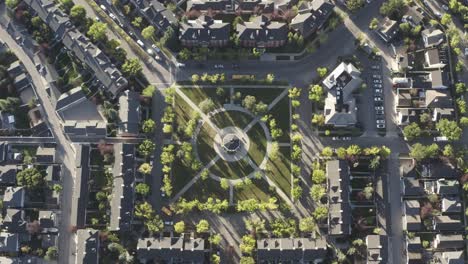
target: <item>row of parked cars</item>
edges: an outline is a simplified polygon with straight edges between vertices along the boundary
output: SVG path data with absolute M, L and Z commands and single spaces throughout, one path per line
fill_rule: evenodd
M 381 71 L 382 73 L 381 68 L 379 64 L 375 64 L 371 66 L 372 70 L 372 80 L 371 85 L 373 89 L 374 97 L 374 104 L 376 116 L 376 127 L 379 129 L 385 129 L 385 113 L 384 100 L 383 81 Z

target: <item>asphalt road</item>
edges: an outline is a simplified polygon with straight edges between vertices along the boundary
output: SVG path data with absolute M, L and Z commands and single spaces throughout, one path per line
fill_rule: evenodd
M 74 234 L 70 232 L 71 197 L 73 192 L 75 160 L 74 151 L 71 146 L 73 144 L 65 137 L 61 128 L 60 121 L 55 113 L 55 109 L 47 97 L 45 81 L 35 67 L 35 63 L 23 50 L 8 33 L 3 27 L 0 27 L 0 38 L 13 50 L 15 54 L 22 63 L 29 74 L 34 85 L 41 106 L 41 115 L 51 130 L 56 140 L 57 144 L 56 151 L 58 162 L 62 161 L 62 191 L 60 204 L 61 206 L 61 215 L 59 227 L 59 263 L 74 263 L 74 258 L 70 250 L 75 248 L 74 241 Z

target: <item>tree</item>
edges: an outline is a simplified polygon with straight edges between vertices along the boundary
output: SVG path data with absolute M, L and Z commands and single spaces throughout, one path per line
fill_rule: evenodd
M 211 244 L 217 246 L 219 245 L 222 239 L 221 235 L 219 234 L 214 234 L 210 236 L 209 239 L 208 239 Z
M 45 254 L 45 260 L 50 261 L 56 260 L 58 257 L 58 248 L 53 246 L 48 248 Z
M 325 157 L 329 157 L 333 156 L 333 149 L 330 147 L 326 147 L 322 149 L 321 155 Z
M 156 89 L 156 87 L 152 85 L 148 85 L 142 92 L 142 95 L 146 97 L 152 97 Z
M 15 9 L 19 3 L 21 1 L 17 0 L 6 0 L 5 2 L 8 8 L 13 9 Z
M 254 108 L 256 104 L 256 100 L 255 96 L 247 95 L 247 97 L 246 95 L 242 101 L 242 106 L 247 109 L 251 111 L 253 111 Z
M 411 145 L 411 150 L 409 154 L 409 155 L 417 161 L 421 161 L 428 158 L 435 158 L 438 153 L 439 149 L 437 144 L 433 144 L 429 146 L 425 146 L 419 143 L 418 143 Z
M 278 153 L 279 155 L 279 143 L 277 141 L 273 141 L 271 145 L 271 149 L 269 153 L 269 156 L 271 160 L 277 160 L 279 156 Z
M 301 93 L 301 89 L 296 87 L 292 87 L 294 88 L 290 88 L 288 92 L 288 97 L 292 99 L 296 99 L 299 98 Z
M 411 25 L 408 23 L 401 23 L 399 26 L 400 29 L 405 36 L 408 36 L 410 34 L 411 30 Z
M 140 74 L 142 70 L 142 66 L 139 59 L 135 58 L 133 58 L 125 61 L 125 62 L 122 66 L 122 73 L 129 78 L 131 78 L 135 77 Z
M 191 77 L 192 82 L 195 83 L 196 83 L 200 80 L 200 76 L 197 74 L 193 74 Z
M 370 200 L 371 199 L 374 192 L 374 190 L 372 186 L 368 185 L 369 186 L 366 186 L 363 190 L 364 197 L 368 200 Z
M 321 221 L 327 218 L 328 216 L 328 208 L 325 206 L 320 206 L 316 208 L 312 215 L 317 221 Z
M 318 126 L 323 126 L 325 123 L 325 116 L 320 114 L 314 114 L 311 121 L 312 123 L 317 125 Z
M 150 218 L 146 220 L 144 224 L 150 233 L 153 233 L 162 231 L 164 227 L 164 224 L 159 215 L 155 215 L 153 214 Z
M 343 147 L 341 147 L 337 149 L 336 152 L 338 158 L 340 159 L 344 159 L 346 156 L 346 149 Z
M 348 0 L 346 3 L 347 8 L 351 11 L 353 12 L 356 11 L 361 8 L 364 4 L 364 0 Z
M 228 180 L 224 178 L 222 178 L 220 182 L 221 188 L 225 190 L 229 189 L 229 185 L 230 187 Z
M 150 188 L 148 184 L 142 183 L 138 183 L 135 187 L 135 191 L 136 193 L 141 195 L 145 197 L 149 194 L 150 190 Z
M 52 188 L 55 192 L 60 193 L 63 189 L 63 187 L 62 186 L 58 184 L 54 184 Z M 1 210 L 1 206 L 0 208 Z
M 132 25 L 137 28 L 140 28 L 141 26 L 141 24 L 143 21 L 142 17 L 135 17 L 133 21 L 132 20 Z
M 455 156 L 455 152 L 452 146 L 448 144 L 444 146 L 443 153 L 444 156 L 451 158 Z
M 212 99 L 210 98 L 208 98 L 199 103 L 199 107 L 202 112 L 207 113 L 215 109 L 215 105 Z
M 311 85 L 309 92 L 309 99 L 316 102 L 320 102 L 322 100 L 323 94 L 323 87 L 317 84 L 312 86 Z
M 107 24 L 101 22 L 95 21 L 89 28 L 87 33 L 90 38 L 95 41 L 100 42 L 105 41 L 106 39 Z
M 325 67 L 318 67 L 316 70 L 318 75 L 320 78 L 324 78 L 328 72 L 328 69 Z
M 209 263 L 216 264 L 220 264 L 220 256 L 215 254 L 212 254 L 211 257 L 211 262 Z
M 310 192 L 311 198 L 312 196 L 313 201 L 318 202 L 326 195 L 326 191 L 325 187 L 322 186 L 317 184 L 314 184 L 311 189 Z
M 148 119 L 144 121 L 142 127 L 142 131 L 147 134 L 152 133 L 153 133 L 155 128 L 156 128 L 156 124 L 154 120 L 150 119 Z
M 76 23 L 82 25 L 86 22 L 86 15 L 87 17 L 86 11 L 84 7 L 80 5 L 76 5 L 72 7 L 70 11 L 70 19 Z
M 456 92 L 458 94 L 465 94 L 463 93 L 467 92 L 467 88 L 465 83 L 461 82 L 455 84 Z
M 142 202 L 144 203 L 140 203 L 135 206 L 135 216 L 144 219 L 149 219 L 154 215 L 154 211 L 151 205 L 147 202 Z
M 417 123 L 413 122 L 406 126 L 403 130 L 403 134 L 405 138 L 409 141 L 411 141 L 421 136 L 421 129 Z
M 441 135 L 446 137 L 449 140 L 459 140 L 463 131 L 458 125 L 455 121 L 450 121 L 446 119 L 441 119 L 436 125 L 436 129 L 439 131 Z
M 148 26 L 141 31 L 141 36 L 142 34 L 143 38 L 148 39 L 153 39 L 154 33 L 155 35 L 155 30 L 154 26 L 150 26 L 152 25 Z
M 138 146 L 138 150 L 141 155 L 145 157 L 147 157 L 153 153 L 155 149 L 156 145 L 151 141 L 147 139 L 146 139 Z
M 203 219 L 202 220 L 201 219 L 197 225 L 196 224 L 196 229 L 197 233 L 201 233 L 208 232 L 208 231 L 210 227 L 210 226 L 207 220 Z
M 448 13 L 444 13 L 441 18 L 441 24 L 446 26 L 450 24 L 452 21 L 452 16 Z
M 302 232 L 312 232 L 316 229 L 316 225 L 315 220 L 311 217 L 308 217 L 300 219 L 299 224 L 299 230 Z
M 325 182 L 326 178 L 325 172 L 323 170 L 319 169 L 315 169 L 312 174 L 312 179 L 315 184 L 320 184 Z
M 242 241 L 240 245 L 240 249 L 242 253 L 249 255 L 251 255 L 256 245 L 256 241 L 252 236 L 248 235 L 244 235 L 242 238 Z
M 18 172 L 16 176 L 18 185 L 23 186 L 29 189 L 36 189 L 43 186 L 44 184 L 44 176 L 34 167 L 30 168 L 28 168 Z
M 379 22 L 377 18 L 374 17 L 371 21 L 369 25 L 369 29 L 373 30 L 377 29 L 378 25 Z
M 380 8 L 380 13 L 384 16 L 400 16 L 405 6 L 405 4 L 404 0 L 388 0 L 390 1 L 385 1 Z
M 265 220 L 257 218 L 252 218 L 254 219 L 248 219 L 244 220 L 245 226 L 248 231 L 249 229 L 249 231 L 254 238 L 256 237 L 257 233 L 261 232 L 265 230 Z
M 463 127 L 467 127 L 468 125 L 468 117 L 461 117 L 459 123 L 460 121 L 460 125 Z
M 267 74 L 267 75 L 265 79 L 265 82 L 270 84 L 274 82 L 275 78 L 275 75 L 271 73 Z
M 361 148 L 359 146 L 355 145 L 350 145 L 346 150 L 347 157 L 348 156 L 357 156 L 361 154 Z
M 255 261 L 253 257 L 247 256 L 242 256 L 240 260 L 240 264 L 255 264 Z
M 180 234 L 184 232 L 185 230 L 185 225 L 184 221 L 180 221 L 174 224 L 174 230 L 175 232 Z

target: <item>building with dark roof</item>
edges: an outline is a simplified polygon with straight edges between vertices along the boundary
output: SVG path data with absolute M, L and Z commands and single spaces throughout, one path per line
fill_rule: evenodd
M 22 187 L 7 187 L 5 190 L 3 198 L 3 207 L 6 208 L 22 208 L 24 207 L 25 197 L 26 193 L 24 188 Z
M 413 197 L 414 198 L 421 197 L 426 194 L 425 193 L 424 189 L 419 180 L 411 177 L 405 177 L 403 180 L 403 191 L 405 196 Z
M 138 11 L 141 16 L 143 17 L 157 29 L 163 33 L 170 28 L 174 27 L 179 23 L 174 13 L 166 8 L 162 3 L 156 0 L 131 0 L 131 1 Z
M 377 30 L 378 35 L 387 43 L 393 40 L 393 39 L 397 34 L 399 30 L 398 22 L 390 19 L 391 18 L 385 17 L 378 27 Z
M 453 197 L 443 197 L 442 199 L 441 208 L 441 212 L 445 214 L 459 214 L 462 210 L 462 206 L 461 201 L 459 196 L 455 196 Z
M 1 232 L 0 235 L 0 252 L 5 253 L 11 253 L 15 254 L 19 252 L 20 246 L 19 239 L 19 235 L 17 234 L 9 233 L 5 232 Z
M 9 232 L 14 233 L 22 233 L 26 232 L 27 228 L 26 230 L 27 223 L 24 219 L 24 212 L 23 210 L 15 209 L 8 208 L 0 222 L 0 228 Z
M 102 90 L 114 98 L 123 90 L 128 86 L 128 81 L 123 77 L 121 73 L 105 54 L 97 47 L 83 34 L 74 27 L 67 16 L 57 7 L 56 3 L 50 0 L 25 0 L 24 2 L 30 6 L 37 14 L 51 29 L 55 34 L 56 39 L 61 41 L 67 49 L 73 53 L 75 57 L 88 66 L 92 72 L 101 83 Z
M 403 16 L 402 18 L 402 22 L 409 23 L 412 27 L 416 27 L 417 26 L 422 25 L 424 17 L 423 12 L 419 7 L 412 6 L 408 6 L 407 8 L 406 6 L 406 11 Z
M 88 201 L 88 183 L 90 175 L 89 161 L 90 151 L 90 145 L 77 144 L 76 155 L 75 182 L 73 190 L 72 199 L 73 204 L 71 212 L 71 225 L 76 227 L 81 228 L 85 227 L 86 223 L 86 209 Z
M 39 163 L 54 163 L 55 161 L 56 151 L 54 147 L 47 147 L 39 146 L 36 151 L 36 162 Z
M 423 250 L 421 240 L 419 236 L 410 237 L 406 236 L 406 248 L 407 254 L 406 259 L 406 263 L 411 264 L 421 263 L 423 258 L 422 254 Z
M 461 218 L 455 215 L 451 216 L 443 215 L 435 215 L 433 219 L 434 223 L 433 228 L 438 231 L 460 231 L 464 230 L 464 226 L 462 222 Z
M 280 47 L 285 44 L 287 40 L 288 28 L 286 24 L 281 22 L 271 21 L 265 16 L 261 15 L 261 16 L 254 17 L 248 22 L 242 22 L 237 24 L 236 28 L 237 36 L 242 46 L 247 47 L 270 48 Z
M 436 252 L 434 255 L 434 259 L 436 262 L 434 263 L 449 264 L 465 264 L 465 256 L 464 251 L 460 250 L 458 251 L 450 251 Z
M 16 185 L 16 180 L 17 166 L 15 165 L 3 165 L 1 166 L 0 167 L 0 185 L 5 186 L 9 186 Z
M 305 38 L 309 37 L 312 34 L 318 30 L 320 30 L 327 20 L 328 18 L 333 12 L 334 5 L 330 2 L 326 0 L 315 0 L 311 2 L 305 2 L 299 7 L 299 11 L 297 15 L 293 18 L 289 26 L 294 30 L 298 32 Z
M 140 129 L 140 94 L 136 92 L 132 91 L 125 91 L 119 98 L 119 112 L 118 110 L 119 117 L 119 121 L 118 125 L 119 129 L 119 134 L 122 136 L 138 136 Z
M 146 263 L 152 261 L 163 263 L 184 263 L 201 264 L 206 263 L 205 256 L 206 245 L 204 240 L 200 238 L 193 238 L 183 235 L 180 237 L 171 237 L 149 238 L 139 238 L 137 246 L 137 257 L 141 263 Z
M 182 44 L 182 45 L 190 47 L 221 47 L 225 46 L 229 43 L 230 35 L 230 24 L 222 22 L 222 20 L 216 20 L 211 17 L 207 16 L 201 16 L 194 20 L 188 20 L 186 23 L 182 23 L 180 27 L 179 38 Z
M 343 160 L 332 160 L 327 162 L 326 167 L 328 182 L 329 213 L 328 222 L 328 234 L 336 236 L 351 235 L 351 207 L 349 202 L 350 186 L 350 172 L 348 164 Z
M 421 231 L 422 227 L 422 221 L 420 215 L 420 205 L 418 200 L 405 200 L 404 203 L 404 215 L 402 223 L 403 223 L 403 229 L 408 231 L 411 232 L 417 231 Z
M 130 231 L 133 217 L 134 203 L 135 163 L 135 145 L 118 143 L 119 144 L 114 144 L 114 154 L 115 158 L 113 170 L 113 187 L 110 202 L 110 224 L 109 229 L 112 231 Z
M 442 58 L 442 56 L 440 53 L 439 49 L 435 48 L 424 51 L 424 55 L 425 61 L 423 67 L 426 69 L 440 69 L 445 67 L 446 65 L 446 60 Z
M 430 28 L 423 30 L 421 33 L 425 48 L 426 47 L 430 47 L 437 46 L 443 42 L 444 40 L 444 34 L 441 30 L 433 28 Z
M 99 231 L 92 229 L 82 229 L 77 231 L 76 255 L 76 264 L 99 264 L 99 252 L 100 244 Z
M 387 236 L 381 235 L 368 235 L 366 237 L 367 255 L 367 259 L 366 263 L 369 264 L 383 264 L 388 263 L 388 259 L 387 254 L 388 250 L 387 246 L 388 244 L 388 240 Z
M 310 238 L 270 238 L 257 240 L 257 263 L 281 263 L 285 262 L 300 263 L 307 263 L 321 260 L 325 258 L 327 250 L 327 241 L 321 237 L 316 239 Z
M 435 249 L 440 250 L 445 250 L 449 249 L 454 250 L 463 249 L 465 243 L 464 242 L 463 235 L 459 234 L 454 235 L 454 234 L 449 235 L 447 234 L 437 234 L 433 242 L 434 246 Z

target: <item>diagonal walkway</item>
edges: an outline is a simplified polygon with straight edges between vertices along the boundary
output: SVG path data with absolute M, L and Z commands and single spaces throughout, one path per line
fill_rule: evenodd
M 205 122 L 211 126 L 216 132 L 217 133 L 219 133 L 220 130 L 210 119 L 198 106 L 194 104 L 192 100 L 184 93 L 181 91 L 179 87 L 176 87 L 175 90 L 178 95 L 188 104 L 193 108 L 193 110 L 197 111 L 200 115 L 204 122 Z

